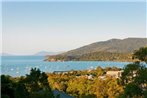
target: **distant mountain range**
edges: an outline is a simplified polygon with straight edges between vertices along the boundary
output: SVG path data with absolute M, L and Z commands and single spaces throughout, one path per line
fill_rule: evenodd
M 42 56 L 51 55 L 55 55 L 63 53 L 64 52 L 49 52 L 45 51 L 41 51 L 32 55 L 26 55 L 29 56 Z M 6 53 L 0 53 L 0 56 L 25 56 L 23 55 L 12 54 Z
M 135 50 L 137 50 L 141 47 L 147 46 L 147 38 L 127 38 L 125 39 L 111 39 L 106 41 L 102 41 L 90 44 L 76 49 L 72 50 L 69 51 L 64 53 L 64 55 L 81 55 L 89 53 L 98 52 L 102 52 L 100 51 L 104 52 L 117 53 L 131 53 Z
M 146 47 L 147 45 L 147 38 L 128 38 L 124 39 L 112 39 L 105 41 L 96 42 L 79 48 L 68 51 L 64 53 L 52 56 L 48 56 L 48 58 L 46 58 L 46 61 L 58 61 L 81 60 L 93 60 L 116 61 L 132 61 L 132 53 L 136 50 L 137 50 L 142 47 Z
M 64 52 L 49 52 L 45 51 L 41 51 L 33 55 L 38 56 L 42 56 L 51 55 L 55 55 L 63 53 Z
M 13 56 L 13 54 L 5 53 L 0 53 L 0 56 Z

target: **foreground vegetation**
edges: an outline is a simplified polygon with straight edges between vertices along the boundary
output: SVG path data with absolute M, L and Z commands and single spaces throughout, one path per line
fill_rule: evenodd
M 47 81 L 48 76 L 43 72 L 41 72 L 38 68 L 37 70 L 36 68 L 31 70 L 30 74 L 26 75 L 26 77 L 14 78 L 13 78 L 9 76 L 2 75 L 1 78 L 1 98 L 55 98 L 48 83 L 48 79 Z
M 98 69 L 92 70 L 76 71 L 72 71 L 67 73 L 57 74 L 48 74 L 49 78 L 48 77 L 50 85 L 53 88 L 51 89 L 56 89 L 67 93 L 71 95 L 76 97 L 77 98 L 102 98 L 106 97 L 113 98 L 118 96 L 123 93 L 123 86 L 119 83 L 119 79 L 107 76 L 106 75 L 105 79 L 102 79 L 99 77 L 105 75 L 105 72 L 109 70 L 121 70 L 117 68 L 116 67 L 103 69 L 100 67 L 96 68 Z M 93 76 L 89 78 L 88 77 L 88 76 Z
M 140 63 L 139 61 L 126 65 L 123 69 L 123 73 L 122 71 L 121 77 L 117 78 L 112 76 L 106 75 L 107 70 L 108 71 L 120 71 L 121 69 L 115 67 L 109 68 L 109 67 L 104 69 L 100 67 L 96 69 L 91 70 L 75 71 L 71 71 L 67 73 L 61 73 L 59 74 L 55 73 L 51 73 L 45 74 L 47 73 L 42 72 L 38 69 L 32 69 L 30 73 L 31 74 L 26 75 L 25 77 L 13 78 L 9 76 L 2 75 L 1 78 L 1 93 L 1 97 L 4 98 L 55 98 L 55 97 L 59 98 L 61 96 L 54 96 L 52 91 L 54 90 L 58 90 L 64 92 L 73 96 L 77 98 L 147 98 L 147 65 L 146 67 L 144 63 Z M 135 52 L 133 56 L 134 59 L 138 59 L 143 62 L 147 62 L 147 48 L 141 48 L 141 49 Z M 102 78 L 100 77 L 105 76 Z

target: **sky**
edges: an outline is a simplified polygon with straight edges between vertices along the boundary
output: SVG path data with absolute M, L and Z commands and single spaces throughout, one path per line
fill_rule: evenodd
M 31 1 L 33 2 L 20 2 L 16 1 L 12 2 L 8 1 L 2 3 L 2 20 L 1 18 L 2 24 L 2 52 L 7 53 L 23 55 L 33 54 L 40 51 L 46 51 L 53 52 L 62 51 L 66 51 L 80 47 L 94 42 L 103 41 L 114 38 L 119 38 L 121 39 L 131 37 L 146 37 L 146 3 L 144 2 L 100 2 L 102 1 L 96 2 L 97 1 L 89 2 L 85 2 L 82 0 L 82 2 L 71 2 L 56 0 L 56 2 L 50 1 L 38 2 Z

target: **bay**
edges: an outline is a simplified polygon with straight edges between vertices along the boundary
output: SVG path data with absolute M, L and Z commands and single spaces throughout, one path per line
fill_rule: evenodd
M 105 61 L 73 61 L 57 62 L 48 62 L 43 60 L 46 59 L 42 56 L 2 56 L 1 59 L 1 74 L 10 75 L 15 77 L 18 76 L 23 76 L 29 73 L 31 68 L 38 68 L 42 71 L 47 72 L 62 71 L 79 70 L 95 69 L 96 68 L 99 66 L 103 67 L 103 68 L 107 67 L 111 67 L 116 66 L 114 67 L 122 68 L 126 65 L 132 62 L 121 62 Z

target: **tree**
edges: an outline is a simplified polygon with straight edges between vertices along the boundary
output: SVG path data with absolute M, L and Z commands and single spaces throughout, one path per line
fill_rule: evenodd
M 93 88 L 96 96 L 98 97 L 96 98 L 108 98 L 107 89 L 106 85 L 107 87 L 107 82 L 102 80 L 98 80 L 100 79 L 96 80 Z
M 26 88 L 24 84 L 19 82 L 18 82 L 16 86 L 15 93 L 15 98 L 29 98 L 29 93 Z
M 3 75 L 1 75 L 1 97 L 4 98 L 55 98 L 51 89 L 48 82 L 48 76 L 43 72 L 42 72 L 38 69 L 34 68 L 33 70 L 32 68 L 30 74 L 29 74 L 24 77 L 18 78 L 14 78 L 9 76 Z
M 100 67 L 98 67 L 96 68 L 97 74 L 97 76 L 99 76 L 103 75 L 105 71 L 103 71 L 105 70 Z
M 26 75 L 26 77 L 24 81 L 25 85 L 28 90 L 30 94 L 31 98 L 54 98 L 53 94 L 50 87 L 48 83 L 48 77 L 43 71 L 42 73 L 39 69 L 33 68 L 35 69 L 31 69 L 31 71 L 29 75 Z
M 123 96 L 126 98 L 145 98 L 147 95 L 147 70 L 146 66 L 142 63 L 138 62 L 134 62 L 136 63 L 129 64 L 124 67 L 124 73 L 123 71 L 121 79 L 123 84 L 124 86 L 125 84 L 124 92 Z M 145 48 L 140 48 L 139 50 L 134 52 L 133 58 L 136 58 L 147 63 L 147 47 L 143 47 Z
M 9 76 L 1 75 L 1 98 L 14 98 L 14 86 L 13 88 L 14 84 L 13 82 L 10 78 L 12 77 Z
M 127 84 L 134 81 L 135 77 L 138 76 L 139 70 L 141 68 L 140 63 L 131 63 L 133 64 L 129 64 L 125 66 L 123 71 L 121 79 L 124 86 L 124 84 Z
M 76 97 L 77 98 L 89 98 L 90 95 L 92 97 L 90 98 L 95 98 L 94 94 L 93 96 L 92 94 L 92 90 L 91 92 L 93 82 L 83 77 L 81 77 L 79 78 L 71 79 L 68 83 L 67 93 L 68 93 Z
M 147 47 L 143 47 L 143 48 L 138 49 L 140 50 L 135 51 L 133 55 L 133 59 L 136 58 L 142 61 L 145 61 L 147 64 Z
M 142 96 L 142 89 L 137 85 L 133 83 L 128 83 L 130 84 L 127 84 L 124 92 L 125 96 L 125 98 L 129 98 L 127 97 L 132 98 L 134 98 L 132 97 L 138 98 Z
M 122 86 L 118 84 L 117 79 L 108 77 L 104 80 L 100 79 L 95 80 L 93 87 L 94 91 L 93 91 L 97 97 L 98 98 L 117 98 L 115 97 L 119 96 L 119 94 L 123 92 L 123 87 Z

